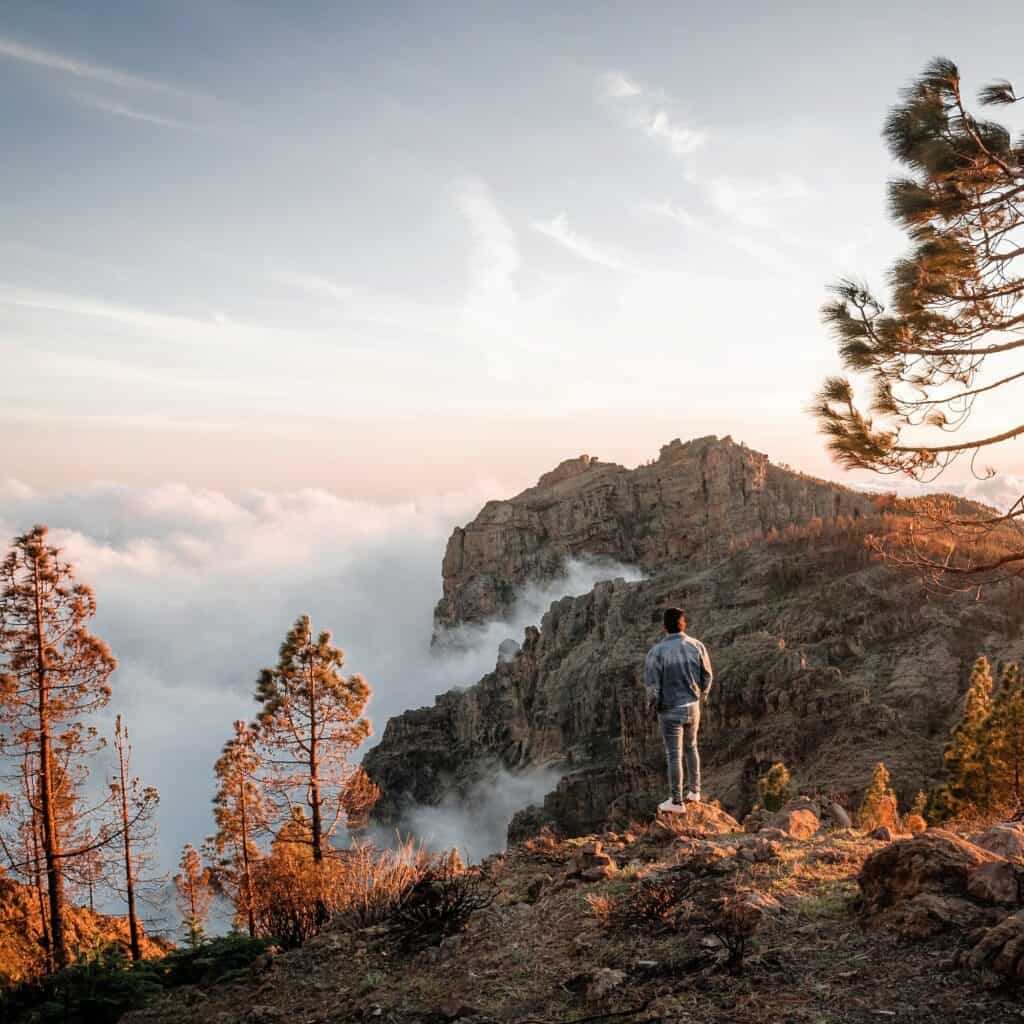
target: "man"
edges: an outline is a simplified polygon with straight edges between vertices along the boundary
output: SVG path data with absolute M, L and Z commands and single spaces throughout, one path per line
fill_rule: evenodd
M 644 679 L 650 704 L 657 711 L 666 753 L 670 798 L 659 806 L 660 811 L 683 812 L 683 761 L 685 756 L 686 801 L 699 802 L 701 790 L 700 761 L 697 740 L 700 721 L 700 701 L 706 699 L 711 689 L 713 675 L 710 660 L 703 644 L 685 633 L 686 621 L 683 608 L 669 608 L 664 611 L 663 623 L 666 636 L 651 648 L 645 660 Z

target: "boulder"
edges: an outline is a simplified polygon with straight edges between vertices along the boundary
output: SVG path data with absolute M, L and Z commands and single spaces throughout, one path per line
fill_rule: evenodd
M 848 829 L 852 827 L 852 820 L 847 810 L 835 801 L 826 801 L 822 807 L 822 821 L 829 829 Z
M 1021 878 L 1024 872 L 1009 861 L 998 861 L 979 865 L 968 874 L 967 891 L 972 897 L 986 903 L 1014 906 L 1020 902 Z
M 887 843 L 892 843 L 895 837 L 892 829 L 887 826 L 879 826 L 868 833 L 867 838 L 877 841 Z
M 762 808 L 757 808 L 749 813 L 743 820 L 743 830 L 748 833 L 755 833 L 768 826 L 772 817 L 772 813 Z
M 950 832 L 932 829 L 911 838 L 891 843 L 867 857 L 857 879 L 864 898 L 864 913 L 873 923 L 890 925 L 904 934 L 919 937 L 949 926 L 967 927 L 977 915 L 978 907 L 968 899 L 970 878 L 981 866 L 1005 863 L 1001 858 Z
M 882 924 L 906 938 L 924 939 L 943 931 L 956 930 L 968 930 L 979 924 L 979 907 L 968 900 L 958 897 L 924 892 L 903 903 L 890 909 L 872 923 Z
M 985 832 L 971 836 L 971 840 L 977 845 L 1008 860 L 1024 860 L 1024 822 L 1001 822 L 991 826 Z
M 648 835 L 652 838 L 659 838 L 665 834 L 680 837 L 700 838 L 717 835 L 743 832 L 739 822 L 716 804 L 700 802 L 686 802 L 682 812 L 659 815 L 648 829 Z
M 775 828 L 797 839 L 808 839 L 820 830 L 820 820 L 810 809 L 802 808 L 789 810 L 783 809 L 772 816 L 769 823 L 770 827 Z
M 566 878 L 579 878 L 588 882 L 596 882 L 611 876 L 617 868 L 611 856 L 603 851 L 600 841 L 590 841 L 582 845 L 568 864 L 565 873 Z
M 773 840 L 759 836 L 741 843 L 736 853 L 737 859 L 751 863 L 764 863 L 778 858 L 780 849 L 779 844 Z
M 1010 915 L 986 931 L 966 958 L 967 965 L 976 969 L 987 969 L 1011 979 L 1019 981 L 1024 980 L 1024 910 Z

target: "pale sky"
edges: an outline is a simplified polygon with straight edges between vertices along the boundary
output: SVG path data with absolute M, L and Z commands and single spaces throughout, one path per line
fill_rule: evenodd
M 40 488 L 86 486 L 100 479 L 145 487 L 169 480 L 226 491 L 314 486 L 371 501 L 458 490 L 485 476 L 523 487 L 560 459 L 584 452 L 635 465 L 671 438 L 726 433 L 797 467 L 837 478 L 805 409 L 823 376 L 839 366 L 818 314 L 827 283 L 846 273 L 876 282 L 905 243 L 885 217 L 884 184 L 892 169 L 878 133 L 899 88 L 936 54 L 958 61 L 970 91 L 996 76 L 1024 81 L 1024 8 L 1019 2 L 963 3 L 609 4 L 340 4 L 154 0 L 148 3 L 0 3 L 0 361 L 0 474 Z M 998 469 L 1024 472 L 1024 446 L 1000 452 Z

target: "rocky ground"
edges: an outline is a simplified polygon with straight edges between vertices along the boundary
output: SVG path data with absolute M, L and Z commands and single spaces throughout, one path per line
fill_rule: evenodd
M 412 955 L 399 954 L 392 928 L 380 925 L 359 931 L 329 930 L 298 951 L 262 957 L 244 976 L 206 989 L 190 989 L 125 1019 L 133 1024 L 170 1024 L 192 1019 L 217 1024 L 319 1024 L 348 1021 L 550 1024 L 557 1022 L 794 1022 L 822 1024 L 887 1020 L 994 1024 L 1024 1019 L 1017 979 L 1024 975 L 1024 826 L 1014 822 L 968 837 L 937 829 L 910 836 L 872 838 L 838 824 L 824 808 L 802 800 L 771 820 L 752 819 L 749 832 L 712 804 L 693 806 L 685 818 L 657 819 L 645 827 L 564 841 L 544 834 L 487 860 L 479 870 L 497 895 L 492 905 L 473 914 L 465 931 Z

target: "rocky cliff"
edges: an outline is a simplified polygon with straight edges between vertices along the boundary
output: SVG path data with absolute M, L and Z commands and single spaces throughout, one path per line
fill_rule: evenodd
M 566 461 L 540 479 L 537 485 L 508 500 L 489 502 L 468 526 L 453 531 L 442 564 L 443 595 L 435 611 L 435 634 L 460 623 L 484 620 L 507 613 L 520 584 L 557 577 L 570 557 L 611 558 L 648 569 L 727 551 L 730 541 L 755 539 L 794 523 L 867 513 L 872 506 L 865 495 L 774 466 L 766 456 L 728 438 L 707 437 L 685 443 L 675 440 L 662 448 L 657 460 L 631 470 L 586 455 Z
M 785 760 L 801 783 L 841 797 L 859 792 L 876 761 L 885 759 L 903 796 L 938 776 L 943 745 L 962 693 L 969 665 L 977 654 L 1021 657 L 1021 589 L 1009 583 L 981 604 L 965 596 L 930 600 L 915 583 L 871 561 L 864 538 L 887 527 L 864 496 L 769 465 L 766 458 L 726 439 L 667 445 L 657 462 L 631 472 L 592 461 L 565 464 L 511 502 L 490 503 L 469 527 L 455 533 L 445 559 L 445 594 L 438 616 L 440 624 L 482 617 L 507 605 L 507 587 L 552 573 L 567 555 L 603 555 L 644 564 L 650 575 L 643 582 L 607 581 L 586 595 L 558 600 L 515 652 L 506 649 L 493 672 L 467 691 L 444 693 L 433 706 L 394 717 L 363 763 L 385 792 L 378 816 L 394 822 L 413 804 L 435 804 L 451 794 L 478 799 L 497 768 L 518 774 L 552 769 L 562 777 L 539 805 L 517 815 L 511 834 L 523 835 L 549 823 L 568 834 L 579 834 L 644 813 L 664 794 L 663 757 L 654 717 L 646 708 L 640 672 L 644 654 L 660 633 L 660 608 L 681 603 L 687 608 L 691 632 L 705 640 L 716 667 L 716 684 L 701 727 L 707 791 L 738 814 L 750 806 L 757 776 L 776 760 Z

